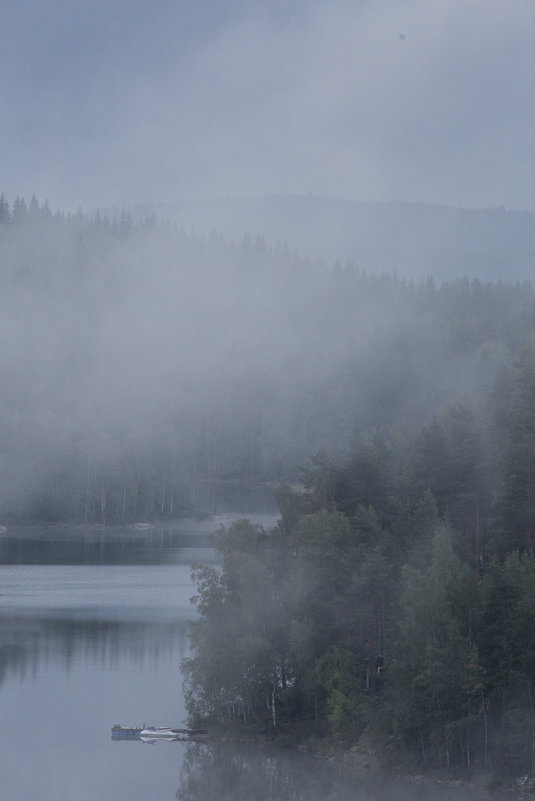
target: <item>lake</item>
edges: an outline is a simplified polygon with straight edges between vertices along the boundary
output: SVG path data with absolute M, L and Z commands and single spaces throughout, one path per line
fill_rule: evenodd
M 428 788 L 393 787 L 375 777 L 348 778 L 346 772 L 311 756 L 257 746 L 169 742 L 111 741 L 112 724 L 182 725 L 185 717 L 179 665 L 188 652 L 188 620 L 192 618 L 190 569 L 193 562 L 212 562 L 217 557 L 208 544 L 208 523 L 185 523 L 171 527 L 145 530 L 22 530 L 0 536 L 0 732 L 1 798 L 10 801 L 200 801 L 277 801 L 357 799 L 361 801 L 429 798 Z M 437 797 L 459 801 L 469 796 L 441 787 Z M 252 517 L 270 525 L 274 517 Z M 229 518 L 211 523 L 212 529 Z

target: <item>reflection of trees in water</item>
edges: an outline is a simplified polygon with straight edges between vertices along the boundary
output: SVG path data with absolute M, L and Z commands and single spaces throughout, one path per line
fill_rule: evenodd
M 21 616 L 1 616 L 0 621 L 0 685 L 9 673 L 24 677 L 31 674 L 35 677 L 50 664 L 58 666 L 68 674 L 74 664 L 80 663 L 114 668 L 121 662 L 143 666 L 147 664 L 156 666 L 162 659 L 174 658 L 179 663 L 187 652 L 187 622 L 179 620 L 161 623 L 133 621 L 112 621 L 95 619 L 47 618 L 38 619 Z
M 361 801 L 371 800 L 363 783 L 353 775 L 351 783 L 345 771 L 324 761 L 298 752 L 241 744 L 192 744 L 187 746 L 181 773 L 181 780 L 176 795 L 177 801 L 254 801 L 337 801 L 350 798 L 357 798 Z
M 359 773 L 339 764 L 331 764 L 322 759 L 287 749 L 281 750 L 274 746 L 220 743 L 196 744 L 187 744 L 182 767 L 179 787 L 176 794 L 177 801 L 477 801 L 488 797 L 483 789 L 443 786 L 418 785 L 376 772 Z
M 139 532 L 118 528 L 93 530 L 74 538 L 52 531 L 45 536 L 32 535 L 31 531 L 20 535 L 4 535 L 0 540 L 0 564 L 25 564 L 142 565 L 148 564 L 154 565 L 180 562 L 180 549 L 195 548 L 207 548 L 211 545 L 209 532 L 200 531 L 186 532 L 168 527 L 156 527 L 146 531 Z M 184 560 L 189 559 L 185 553 Z

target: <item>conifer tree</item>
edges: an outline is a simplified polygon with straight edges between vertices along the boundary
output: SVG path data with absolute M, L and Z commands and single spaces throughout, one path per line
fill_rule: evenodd
M 3 192 L 0 196 L 0 223 L 7 224 L 10 220 L 10 212 L 9 205 Z

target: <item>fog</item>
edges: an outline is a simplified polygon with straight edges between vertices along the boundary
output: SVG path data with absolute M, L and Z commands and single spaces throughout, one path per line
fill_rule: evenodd
M 332 598 L 318 616 L 323 652 L 310 648 L 303 661 L 317 690 L 318 675 L 345 663 L 350 689 L 321 685 L 313 716 L 354 736 L 362 691 L 348 665 L 367 665 L 380 708 L 385 649 L 368 625 L 386 641 L 384 593 L 392 611 L 388 638 L 399 648 L 398 683 L 423 711 L 420 744 L 399 707 L 396 749 L 423 763 L 464 768 L 490 769 L 485 704 L 497 698 L 491 717 L 497 732 L 517 712 L 492 658 L 493 641 L 482 622 L 494 614 L 491 598 L 502 560 L 505 580 L 515 576 L 517 550 L 533 551 L 532 487 L 535 444 L 521 440 L 532 431 L 535 294 L 531 284 L 535 254 L 535 210 L 532 83 L 535 4 L 530 0 L 405 0 L 223 0 L 219 1 L 123 0 L 22 0 L 3 9 L 1 29 L 0 116 L 4 157 L 0 177 L 0 533 L 24 525 L 123 526 L 220 512 L 220 498 L 271 498 L 281 484 L 307 488 L 301 496 L 282 488 L 281 549 L 272 562 L 315 556 L 321 581 L 329 525 L 338 560 Z M 410 585 L 399 591 L 402 563 L 416 590 L 433 580 L 442 592 L 431 543 L 436 531 L 475 580 L 482 659 L 472 648 L 472 611 L 467 594 L 459 608 L 460 651 L 443 638 L 436 675 L 450 677 L 449 659 L 473 671 L 468 698 L 462 669 L 439 727 L 411 677 L 420 671 L 428 635 L 425 623 L 414 634 L 414 663 L 403 653 L 398 632 L 412 621 Z M 322 591 L 307 585 L 307 568 L 299 575 L 306 604 L 281 638 L 295 667 L 305 637 L 298 636 Z M 199 777 L 211 779 L 224 751 L 193 752 L 178 794 L 194 798 Z M 524 658 L 522 626 L 514 643 L 504 643 L 526 688 L 535 675 L 535 655 Z M 498 735 L 491 744 L 496 771 L 523 769 L 527 748 L 512 741 L 502 763 Z M 280 663 L 264 686 L 268 705 L 292 688 Z M 331 642 L 342 592 L 347 593 L 347 630 Z M 514 731 L 518 743 L 534 742 L 529 707 Z M 492 562 L 497 572 L 480 598 L 478 580 Z M 525 589 L 526 631 L 532 630 L 530 582 Z M 314 698 L 306 683 L 296 711 Z M 241 767 L 246 797 L 251 783 L 245 759 Z M 494 684 L 485 697 L 478 671 Z
M 349 2 L 236 0 L 217 4 L 200 2 L 77 2 L 26 0 L 5 8 L 0 39 L 5 62 L 0 79 L 5 159 L 1 176 L 5 194 L 48 197 L 53 207 L 71 208 L 205 197 L 308 193 L 366 200 L 407 200 L 463 206 L 535 208 L 531 179 L 533 110 L 529 101 L 533 58 L 532 37 L 535 9 L 531 0 L 515 0 L 511 3 L 452 0 L 395 2 L 384 0 Z
M 419 426 L 463 394 L 488 391 L 498 370 L 531 340 L 532 293 L 528 286 L 494 286 L 462 280 L 437 288 L 433 282 L 414 283 L 400 278 L 363 273 L 356 265 L 334 266 L 295 255 L 283 243 L 270 248 L 261 237 L 235 244 L 215 234 L 207 238 L 159 223 L 52 214 L 46 205 L 34 200 L 28 209 L 13 202 L 13 218 L 2 224 L 0 236 L 3 258 L 1 313 L 2 350 L 2 501 L 3 514 L 82 518 L 86 521 L 105 522 L 190 511 L 195 483 L 200 480 L 295 481 L 300 467 L 318 450 L 344 455 L 355 431 L 398 425 Z
M 439 282 L 464 276 L 491 281 L 523 281 L 532 279 L 535 253 L 535 213 L 527 211 L 511 211 L 504 208 L 488 209 L 467 209 L 429 204 L 401 202 L 369 202 L 310 195 L 265 195 L 260 197 L 234 198 L 134 205 L 131 212 L 139 217 L 152 213 L 205 235 L 217 230 L 231 240 L 241 242 L 246 235 L 260 235 L 272 247 L 282 243 L 313 260 L 320 258 L 328 264 L 355 262 L 364 272 L 396 274 L 402 278 L 425 279 L 432 274 Z

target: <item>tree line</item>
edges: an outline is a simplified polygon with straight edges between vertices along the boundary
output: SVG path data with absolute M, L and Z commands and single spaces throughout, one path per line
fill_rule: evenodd
M 451 404 L 425 425 L 409 434 L 390 429 L 353 437 L 348 457 L 341 461 L 319 452 L 302 472 L 303 490 L 280 487 L 280 522 L 270 533 L 243 520 L 217 536 L 222 565 L 195 568 L 197 618 L 191 628 L 192 655 L 183 665 L 188 711 L 195 722 L 230 727 L 242 724 L 270 735 L 301 742 L 323 739 L 349 746 L 367 739 L 387 763 L 409 767 L 442 768 L 458 772 L 486 771 L 503 776 L 529 772 L 535 768 L 535 649 L 533 638 L 535 627 L 535 352 L 527 350 L 499 373 L 488 393 Z
M 284 242 L 269 248 L 261 236 L 253 235 L 233 244 L 215 231 L 207 238 L 151 217 L 134 219 L 125 211 L 115 215 L 53 212 L 46 201 L 17 199 L 10 204 L 3 194 L 0 198 L 0 376 L 0 514 L 3 520 L 69 520 L 109 524 L 141 519 L 168 518 L 193 510 L 198 482 L 215 479 L 238 483 L 294 481 L 310 453 L 325 451 L 335 459 L 346 458 L 352 431 L 359 427 L 365 436 L 379 427 L 412 428 L 430 420 L 440 404 L 459 395 L 488 392 L 497 372 L 533 340 L 534 292 L 529 285 L 461 279 L 441 284 L 367 272 L 356 263 L 330 265 L 292 253 Z

